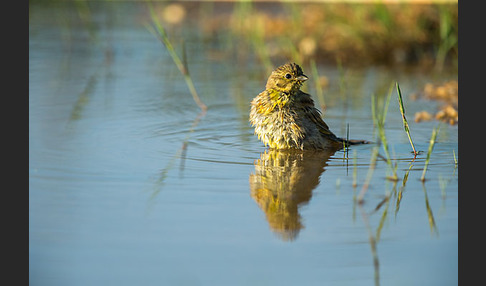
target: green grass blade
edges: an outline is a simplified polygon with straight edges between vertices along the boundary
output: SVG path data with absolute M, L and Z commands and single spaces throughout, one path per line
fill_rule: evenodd
M 439 130 L 440 125 L 433 129 L 428 149 L 425 163 L 423 171 L 421 178 L 421 182 L 425 180 L 425 176 L 430 159 L 430 156 L 432 152 L 433 148 L 435 144 L 436 137 Z
M 194 85 L 192 79 L 189 74 L 186 55 L 184 41 L 182 47 L 182 61 L 177 54 L 164 28 L 159 21 L 155 12 L 150 2 L 148 6 L 151 16 L 152 22 L 155 27 L 147 26 L 147 29 L 152 33 L 157 36 L 164 45 L 169 53 L 173 61 L 183 76 L 191 94 L 195 102 L 200 108 L 202 111 L 206 111 L 207 107 L 200 99 Z
M 319 81 L 319 76 L 315 60 L 313 58 L 310 63 L 311 68 L 312 72 L 312 76 L 315 82 L 316 94 L 320 104 L 321 110 L 323 112 L 325 111 L 326 107 L 323 91 L 323 90 Z
M 396 85 L 398 96 L 400 111 L 402 116 L 404 128 L 406 133 L 407 133 L 408 138 L 413 150 L 414 156 L 415 156 L 418 154 L 413 143 L 410 133 L 410 129 L 405 115 L 405 110 L 401 93 L 398 82 L 396 82 Z

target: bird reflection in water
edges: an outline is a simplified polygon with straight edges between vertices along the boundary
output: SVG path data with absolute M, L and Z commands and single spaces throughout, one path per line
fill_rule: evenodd
M 259 206 L 265 213 L 267 220 L 272 231 L 278 235 L 283 241 L 291 241 L 296 239 L 300 231 L 304 226 L 299 211 L 299 207 L 309 202 L 312 196 L 312 191 L 319 184 L 320 176 L 323 172 L 329 158 L 333 155 L 335 151 L 321 151 L 281 150 L 270 149 L 261 154 L 260 159 L 255 161 L 255 172 L 249 176 L 251 196 Z

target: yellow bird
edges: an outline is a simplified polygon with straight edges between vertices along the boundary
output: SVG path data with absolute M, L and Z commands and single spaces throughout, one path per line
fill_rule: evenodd
M 265 145 L 275 149 L 292 149 L 309 150 L 330 149 L 337 150 L 343 148 L 343 145 L 356 144 L 363 144 L 369 142 L 362 140 L 347 140 L 338 137 L 330 131 L 328 125 L 323 121 L 320 111 L 315 107 L 314 102 L 310 95 L 300 90 L 301 85 L 309 78 L 303 72 L 300 66 L 294 63 L 288 63 L 279 67 L 272 72 L 267 81 L 265 90 L 255 97 L 251 103 L 250 119 L 249 120 L 259 138 Z

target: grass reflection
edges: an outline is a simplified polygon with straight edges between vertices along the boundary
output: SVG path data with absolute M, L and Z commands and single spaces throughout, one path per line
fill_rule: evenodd
M 397 197 L 395 209 L 395 217 L 396 217 L 400 207 L 400 203 L 402 199 L 403 195 L 403 191 L 408 180 L 409 173 L 413 166 L 413 160 L 409 165 L 409 167 L 407 171 L 405 173 L 402 182 L 402 184 L 397 194 Z
M 428 167 L 424 165 L 424 154 L 418 157 L 416 162 L 409 163 L 411 159 L 407 153 L 397 150 L 398 154 L 406 158 L 401 158 L 394 155 L 393 143 L 403 141 L 396 137 L 398 133 L 391 127 L 389 131 L 384 129 L 395 122 L 389 122 L 385 127 L 386 112 L 390 102 L 390 93 L 381 92 L 377 89 L 385 90 L 388 86 L 388 77 L 384 80 L 368 69 L 357 76 L 358 71 L 348 70 L 343 71 L 342 66 L 347 67 L 351 63 L 362 64 L 358 58 L 370 59 L 365 56 L 369 51 L 378 55 L 383 49 L 369 49 L 366 45 L 361 53 L 353 53 L 353 49 L 344 47 L 335 41 L 341 40 L 337 35 L 343 35 L 343 44 L 348 34 L 337 33 L 336 29 L 343 28 L 344 19 L 339 21 L 338 27 L 322 21 L 311 21 L 312 17 L 332 21 L 331 15 L 345 14 L 344 8 L 336 10 L 322 9 L 314 9 L 321 6 L 314 4 L 311 8 L 299 9 L 297 4 L 290 11 L 297 14 L 292 14 L 292 21 L 287 22 L 286 13 L 280 18 L 274 17 L 270 14 L 266 14 L 261 10 L 256 9 L 257 3 L 249 4 L 240 4 L 240 28 L 257 29 L 249 31 L 246 37 L 239 37 L 240 33 L 234 30 L 237 24 L 228 20 L 229 25 L 221 20 L 222 24 L 215 27 L 214 38 L 208 37 L 208 43 L 202 41 L 197 33 L 192 39 L 180 33 L 170 33 L 174 44 L 180 43 L 185 37 L 187 47 L 194 45 L 202 45 L 203 49 L 197 57 L 190 54 L 191 49 L 188 48 L 189 64 L 185 59 L 183 46 L 173 48 L 179 52 L 182 70 L 188 74 L 182 73 L 179 78 L 182 82 L 185 76 L 189 77 L 187 66 L 193 67 L 191 71 L 194 82 L 191 86 L 202 87 L 201 99 L 206 99 L 210 106 L 217 106 L 221 108 L 208 109 L 207 113 L 217 118 L 222 110 L 221 120 L 230 118 L 232 126 L 241 129 L 237 132 L 229 132 L 217 128 L 231 125 L 210 125 L 203 135 L 194 138 L 201 120 L 205 114 L 204 110 L 197 117 L 193 112 L 191 116 L 193 120 L 190 130 L 184 134 L 176 129 L 191 124 L 186 122 L 187 118 L 186 113 L 170 112 L 163 114 L 173 106 L 165 103 L 172 103 L 164 96 L 154 97 L 160 93 L 159 87 L 163 88 L 169 95 L 175 98 L 179 93 L 172 92 L 174 88 L 171 84 L 172 78 L 166 78 L 156 77 L 164 70 L 171 66 L 172 62 L 168 61 L 154 61 L 164 55 L 165 50 L 151 50 L 149 45 L 153 42 L 160 45 L 153 45 L 158 48 L 162 47 L 155 37 L 150 37 L 144 27 L 130 24 L 130 15 L 125 15 L 125 10 L 113 9 L 104 11 L 106 19 L 99 16 L 100 8 L 95 2 L 79 1 L 79 10 L 88 9 L 85 16 L 71 17 L 67 14 L 57 13 L 55 21 L 63 25 L 59 28 L 63 42 L 62 49 L 49 45 L 42 45 L 39 50 L 54 48 L 50 55 L 55 56 L 54 60 L 62 59 L 64 63 L 69 63 L 72 59 L 72 64 L 63 66 L 59 76 L 53 83 L 59 85 L 59 91 L 63 91 L 73 82 L 76 89 L 69 94 L 55 94 L 60 100 L 55 107 L 59 106 L 68 99 L 69 105 L 57 118 L 62 115 L 70 118 L 74 126 L 90 114 L 97 116 L 81 127 L 95 126 L 95 130 L 87 130 L 88 134 L 98 135 L 103 128 L 117 126 L 122 128 L 113 132 L 104 133 L 102 139 L 117 140 L 123 135 L 127 135 L 128 140 L 119 144 L 101 146 L 103 148 L 109 146 L 111 154 L 97 158 L 92 158 L 98 160 L 107 159 L 115 161 L 104 162 L 86 174 L 82 173 L 85 166 L 92 166 L 101 161 L 94 161 L 71 170 L 72 165 L 66 164 L 66 169 L 56 174 L 61 176 L 66 175 L 70 171 L 80 171 L 80 178 L 72 177 L 46 178 L 54 181 L 59 179 L 72 180 L 74 184 L 79 184 L 82 180 L 90 178 L 89 174 L 116 163 L 121 162 L 128 165 L 145 158 L 152 160 L 153 154 L 166 154 L 167 144 L 171 144 L 175 140 L 177 145 L 168 150 L 168 158 L 155 158 L 154 169 L 144 166 L 139 170 L 135 169 L 140 166 L 133 164 L 135 175 L 112 183 L 117 185 L 129 182 L 128 187 L 136 186 L 128 180 L 138 180 L 140 174 L 144 184 L 147 176 L 150 181 L 149 204 L 154 202 L 161 190 L 169 190 L 172 172 L 195 172 L 185 176 L 184 183 L 196 185 L 199 180 L 191 181 L 191 178 L 205 178 L 206 173 L 190 168 L 184 169 L 186 154 L 190 157 L 192 152 L 197 153 L 205 160 L 209 149 L 212 155 L 216 153 L 210 150 L 218 148 L 228 148 L 217 157 L 222 157 L 231 154 L 236 157 L 230 157 L 232 161 L 246 160 L 256 139 L 248 135 L 249 131 L 247 120 L 248 103 L 249 97 L 255 94 L 255 78 L 259 78 L 273 62 L 279 62 L 283 58 L 291 57 L 299 61 L 297 57 L 301 57 L 305 65 L 310 65 L 315 85 L 309 85 L 313 97 L 318 100 L 322 110 L 329 109 L 329 114 L 335 121 L 340 120 L 343 126 L 347 123 L 347 119 L 351 120 L 351 136 L 357 127 L 353 126 L 359 120 L 371 121 L 369 112 L 361 113 L 360 105 L 369 106 L 368 97 L 363 95 L 371 94 L 367 88 L 372 87 L 376 96 L 370 97 L 377 103 L 370 106 L 374 109 L 374 123 L 379 122 L 381 130 L 377 127 L 372 130 L 376 133 L 382 132 L 382 136 L 386 140 L 376 140 L 382 145 L 366 147 L 367 149 L 352 150 L 349 155 L 353 156 L 352 188 L 353 194 L 353 216 L 360 217 L 360 209 L 366 226 L 369 230 L 369 246 L 367 241 L 363 242 L 362 248 L 371 247 L 373 263 L 375 267 L 375 282 L 379 283 L 380 274 L 377 245 L 382 240 L 389 244 L 380 249 L 383 256 L 384 271 L 391 268 L 392 262 L 387 260 L 386 250 L 406 240 L 408 236 L 400 237 L 391 243 L 387 231 L 387 218 L 395 216 L 395 223 L 401 227 L 406 223 L 397 216 L 400 209 L 400 216 L 406 215 L 411 206 L 418 202 L 419 206 L 419 219 L 410 223 L 411 225 L 418 224 L 429 236 L 427 223 L 433 235 L 438 233 L 438 226 L 442 231 L 442 235 L 447 237 L 451 232 L 444 231 L 447 221 L 441 220 L 440 211 L 437 217 L 437 209 L 432 210 L 437 194 L 434 190 L 436 182 L 440 184 L 443 200 L 445 200 L 448 183 L 452 184 L 456 183 L 456 170 L 458 166 L 458 158 L 455 149 L 446 146 L 448 160 L 455 172 L 451 177 L 449 173 L 444 174 L 438 181 L 434 179 L 438 172 L 443 172 L 445 167 L 440 155 L 441 149 L 437 152 L 431 149 L 438 156 L 432 156 L 430 164 L 431 168 L 427 174 L 427 185 L 422 184 L 423 192 L 423 198 L 418 184 L 414 187 L 414 181 L 418 180 L 423 166 L 424 174 Z M 249 175 L 250 189 L 250 196 L 264 213 L 269 227 L 281 240 L 294 241 L 305 226 L 310 228 L 311 224 L 302 217 L 302 206 L 310 202 L 314 191 L 320 183 L 323 173 L 327 168 L 329 157 L 334 154 L 320 153 L 309 153 L 268 150 L 260 155 L 259 159 L 255 163 L 253 172 L 250 176 L 246 170 L 237 169 L 228 171 L 227 177 L 211 175 L 210 180 L 234 177 L 246 179 Z M 170 136 L 158 131 L 162 145 L 154 147 L 145 143 L 138 146 L 128 146 L 123 144 L 142 141 L 132 141 L 131 135 L 152 135 L 153 126 L 176 123 Z M 143 118 L 146 114 L 132 113 L 126 115 L 121 113 L 140 109 L 139 101 L 146 105 L 147 98 L 160 98 L 156 103 L 157 107 L 166 104 L 155 118 L 159 120 L 171 116 L 181 116 L 177 120 L 161 121 L 156 121 L 148 114 L 147 118 Z M 332 187 L 334 182 L 340 187 L 339 199 L 344 201 L 345 215 L 351 210 L 351 193 L 347 193 L 351 181 L 343 177 L 337 176 L 330 179 L 327 185 Z M 99 151 L 87 149 L 95 144 L 73 140 L 74 145 L 69 146 L 82 147 L 71 154 L 62 154 L 63 150 L 41 155 L 46 158 L 63 155 L 67 158 L 77 158 L 78 154 Z M 339 75 L 335 75 L 339 80 L 334 80 L 331 72 L 321 70 L 326 57 L 329 60 L 343 58 L 343 65 L 338 66 Z M 112 69 L 111 86 L 114 97 L 106 98 L 107 92 L 103 93 L 103 87 L 108 87 L 108 79 L 103 79 L 103 68 Z M 31 114 L 37 116 L 46 109 L 51 110 L 47 100 L 57 99 L 53 96 L 46 96 L 46 101 L 31 100 L 35 103 L 42 102 Z M 207 21 L 199 21 L 201 29 L 210 22 L 221 18 L 222 12 L 218 8 L 218 4 L 214 4 L 213 12 L 215 17 L 207 16 Z M 119 180 L 111 174 L 123 174 L 128 173 L 129 168 L 125 166 L 120 166 L 120 170 L 115 169 L 107 171 L 106 181 Z M 356 241 L 362 237 L 366 238 L 368 233 L 366 229 L 358 229 L 357 238 L 351 236 L 357 233 L 350 231 L 346 239 Z M 206 195 L 209 200 L 211 195 L 220 198 L 214 203 L 234 203 L 224 200 L 228 197 L 217 192 L 204 193 L 200 196 Z M 394 16 L 387 17 L 387 10 L 376 11 L 383 23 L 389 23 L 395 20 Z M 389 172 L 390 168 L 402 181 L 388 181 L 383 179 L 385 171 Z M 331 81 L 331 88 L 323 89 L 324 85 L 318 83 L 318 78 L 328 74 Z M 38 88 L 41 84 L 33 80 L 32 98 L 35 99 L 42 94 Z M 448 48 L 446 44 L 444 49 L 441 53 L 440 65 L 447 64 L 447 57 L 452 55 L 445 52 Z M 52 63 L 37 60 L 45 55 L 32 51 L 32 63 Z M 112 100 L 114 104 L 110 105 L 111 110 L 105 110 L 107 106 L 99 105 L 100 101 L 105 98 Z M 447 196 L 447 202 L 457 202 L 456 194 L 453 189 Z M 198 144 L 202 137 L 212 139 L 199 146 L 196 144 L 187 144 L 192 139 Z M 231 225 L 224 229 L 231 237 L 235 221 L 227 220 Z M 322 36 L 322 43 L 316 36 L 321 34 L 321 30 L 328 32 L 335 37 Z M 105 52 L 105 62 L 98 68 L 91 63 L 98 64 L 102 57 Z M 94 125 L 109 116 L 109 124 Z M 303 24 L 297 29 L 286 29 L 297 22 Z M 227 167 L 215 164 L 210 166 L 217 171 Z M 342 174 L 343 169 L 335 164 L 334 168 L 335 173 Z M 390 193 L 386 193 L 384 197 L 382 184 L 387 184 L 386 192 L 393 186 Z M 112 155 L 120 151 L 124 157 L 115 159 Z M 209 53 L 223 55 L 218 59 L 210 58 Z M 343 108 L 342 113 L 344 119 L 337 119 L 341 114 L 338 110 L 342 102 Z M 347 270 L 348 265 L 344 266 L 337 264 L 338 271 Z M 417 147 L 426 145 L 416 136 Z M 41 132 L 51 132 L 46 123 Z M 419 200 L 413 200 L 414 191 L 418 191 Z M 227 41 L 232 49 L 226 49 L 222 41 Z M 446 126 L 443 133 L 452 132 L 457 129 L 450 129 Z M 221 140 L 211 140 L 222 134 L 226 137 Z M 188 246 L 198 245 L 205 246 L 205 240 Z M 319 28 L 312 29 L 312 23 L 319 25 L 326 24 Z M 387 33 L 398 35 L 395 28 L 391 29 Z M 228 111 L 238 113 L 229 117 L 225 117 Z M 405 20 L 409 11 L 409 7 L 401 17 Z M 81 18 L 86 23 L 91 25 L 78 25 Z M 215 224 L 220 222 L 207 220 L 205 224 Z M 251 25 L 255 17 L 260 17 L 255 25 Z M 391 144 L 387 145 L 386 138 L 393 139 Z M 32 146 L 50 143 L 46 140 Z M 158 67 L 159 62 L 167 63 L 166 66 Z M 43 78 L 42 86 L 50 83 Z M 136 104 L 127 108 L 126 102 Z M 40 47 L 33 44 L 31 48 L 36 50 Z M 407 81 L 403 80 L 403 87 L 407 88 Z M 340 225 L 338 230 L 349 230 Z M 37 135 L 37 131 L 31 136 L 37 140 Z M 36 26 L 33 22 L 32 29 L 36 33 Z M 216 242 L 220 241 L 225 238 L 216 237 Z M 349 10 L 345 13 L 353 13 L 358 10 Z M 410 17 L 410 21 L 415 23 L 416 18 Z M 395 239 L 398 235 L 392 233 L 391 238 Z M 150 233 L 157 235 L 162 232 L 155 231 Z M 366 258 L 367 262 L 371 263 L 371 256 Z M 82 56 L 82 65 L 79 60 L 73 61 Z M 413 83 L 421 81 L 413 77 Z M 61 164 L 55 171 L 65 167 Z M 367 39 L 364 34 L 358 39 Z M 154 149 L 142 150 L 145 146 Z M 136 216 L 136 213 L 128 213 L 129 216 Z M 409 191 L 405 191 L 407 180 Z M 45 38 L 45 42 L 51 41 L 51 38 Z M 184 92 L 188 93 L 193 90 L 190 88 Z M 124 198 L 122 196 L 117 199 L 121 202 Z M 91 33 L 95 33 L 96 37 L 90 37 Z M 36 70 L 36 66 L 32 64 L 32 70 Z M 391 104 L 390 111 L 396 106 Z M 179 234 L 175 233 L 174 242 Z M 303 30 L 310 34 L 301 34 Z M 367 43 L 376 43 L 376 41 L 367 41 Z M 173 134 L 181 137 L 169 137 Z M 37 156 L 38 149 L 32 155 Z M 161 224 L 159 228 L 163 229 L 165 225 Z M 194 230 L 187 230 L 188 235 Z M 187 247 L 181 242 L 180 247 Z M 323 246 L 316 244 L 309 247 Z M 214 50 L 207 51 L 208 46 Z M 423 49 L 419 45 L 418 52 Z M 205 92 L 204 86 L 210 90 Z M 176 108 L 184 108 L 180 104 Z M 109 112 L 106 116 L 101 112 Z M 362 10 L 363 16 L 368 15 Z M 261 216 L 260 210 L 255 211 Z M 237 229 L 235 236 L 240 234 Z M 54 29 L 46 36 L 55 36 L 50 34 Z M 127 152 L 137 150 L 132 154 Z M 140 173 L 147 171 L 148 175 Z M 222 234 L 216 231 L 214 235 Z M 268 253 L 262 252 L 263 257 Z M 454 8 L 452 16 L 456 14 Z M 169 24 L 164 28 L 171 28 Z M 400 40 L 400 36 L 393 39 Z M 156 73 L 149 73 L 155 69 Z M 405 101 L 407 95 L 403 93 Z M 382 156 L 378 152 L 385 152 Z M 383 157 L 386 161 L 379 161 Z M 36 182 L 43 182 L 36 178 Z M 385 271 L 383 277 L 388 276 Z M 408 32 L 407 28 L 401 31 Z M 390 73 L 389 77 L 396 76 Z M 453 204 L 452 211 L 456 210 Z M 361 134 L 367 132 L 366 128 Z M 337 52 L 342 57 L 337 57 Z M 369 251 L 364 254 L 369 256 Z M 334 5 L 334 9 L 340 8 Z M 369 27 L 363 24 L 363 28 Z M 152 27 L 156 33 L 156 27 Z M 238 64 L 234 64 L 236 58 Z M 426 185 L 429 191 L 427 195 Z M 453 218 L 458 217 L 454 213 Z M 405 225 L 405 229 L 411 226 Z M 304 239 L 303 243 L 309 243 Z M 372 124 L 368 121 L 367 126 Z M 453 146 L 457 147 L 456 141 Z M 82 139 L 89 137 L 78 137 Z M 32 39 L 37 39 L 31 35 Z M 86 45 L 88 39 L 90 43 Z M 394 50 L 392 46 L 389 50 Z M 161 197 L 156 199 L 165 199 Z
M 422 183 L 422 187 L 424 194 L 425 198 L 425 202 L 428 219 L 429 224 L 431 232 L 431 234 L 435 234 L 438 235 L 438 231 L 436 226 L 435 221 L 432 210 L 430 206 L 427 194 L 427 191 L 425 187 L 425 183 Z
M 296 239 L 301 229 L 304 228 L 299 211 L 299 207 L 309 202 L 312 196 L 312 192 L 319 183 L 319 179 L 324 170 L 330 157 L 335 152 L 320 152 L 298 151 L 266 150 L 255 163 L 255 172 L 249 176 L 251 196 L 259 206 L 265 213 L 267 220 L 272 231 L 278 235 L 283 241 L 291 241 Z
M 187 152 L 188 145 L 187 143 L 191 135 L 195 130 L 200 121 L 206 114 L 206 110 L 202 110 L 196 117 L 193 122 L 190 129 L 186 135 L 184 139 L 180 148 L 176 152 L 169 160 L 165 167 L 161 170 L 157 179 L 156 178 L 154 189 L 151 195 L 149 200 L 153 201 L 161 191 L 169 172 L 174 166 L 174 164 L 177 158 L 181 158 L 180 167 L 181 173 L 184 169 L 184 164 Z
M 78 96 L 78 98 L 74 105 L 70 116 L 70 120 L 73 121 L 78 120 L 82 117 L 83 109 L 84 111 L 86 105 L 89 103 L 91 95 L 92 95 L 97 82 L 97 78 L 96 75 L 92 75 L 89 79 L 85 86 L 83 90 Z
M 377 240 L 373 233 L 369 220 L 368 216 L 365 212 L 362 205 L 360 203 L 359 207 L 362 218 L 366 228 L 368 232 L 368 237 L 372 255 L 373 260 L 374 272 L 374 281 L 376 286 L 380 285 L 379 259 L 377 249 Z

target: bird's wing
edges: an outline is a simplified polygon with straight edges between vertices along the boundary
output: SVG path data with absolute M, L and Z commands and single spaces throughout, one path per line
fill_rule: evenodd
M 307 107 L 306 113 L 309 114 L 310 119 L 316 124 L 321 134 L 332 136 L 335 136 L 329 129 L 328 125 L 324 122 L 321 116 L 321 114 L 319 110 L 313 107 Z
M 322 119 L 320 111 L 316 108 L 315 107 L 314 102 L 310 96 L 310 95 L 301 91 L 298 97 L 303 109 L 305 114 L 315 123 L 319 130 L 323 135 L 326 135 L 332 137 L 336 137 L 329 129 L 328 125 Z

